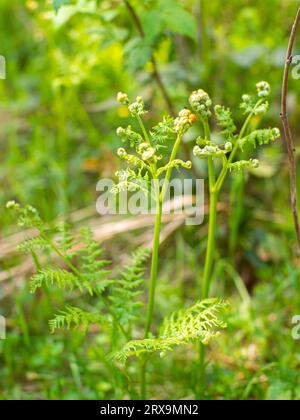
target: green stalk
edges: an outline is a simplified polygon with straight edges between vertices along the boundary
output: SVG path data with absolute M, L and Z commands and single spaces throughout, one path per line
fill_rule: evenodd
M 216 227 L 217 221 L 217 212 L 218 194 L 215 192 L 211 192 L 210 197 L 210 214 L 209 218 L 208 239 L 206 253 L 205 263 L 204 268 L 204 273 L 202 281 L 202 299 L 206 299 L 209 295 L 211 275 L 215 252 Z
M 206 299 L 209 294 L 210 283 L 212 268 L 214 260 L 215 243 L 216 235 L 217 210 L 218 194 L 214 191 L 215 185 L 215 171 L 213 158 L 209 157 L 208 160 L 209 188 L 210 202 L 208 236 L 204 269 L 204 272 L 201 285 L 201 295 L 202 299 Z M 205 347 L 201 342 L 199 345 L 199 393 L 198 395 L 199 399 L 203 398 L 205 385 Z M 210 129 L 207 121 L 203 121 L 205 136 L 207 140 L 211 139 Z
M 155 301 L 155 295 L 157 279 L 158 269 L 159 246 L 160 238 L 160 234 L 162 214 L 162 202 L 160 199 L 159 194 L 157 198 L 156 209 L 156 213 L 153 244 L 152 251 L 151 269 L 150 276 L 149 292 L 147 310 L 145 328 L 145 338 L 148 338 L 151 328 L 153 317 L 153 312 Z M 140 382 L 140 389 L 141 399 L 144 400 L 146 399 L 146 375 L 147 361 L 146 357 L 141 363 Z
M 168 186 L 171 176 L 173 167 L 169 167 L 166 173 L 166 174 L 160 197 L 160 201 L 163 202 L 165 195 L 167 191 Z M 183 135 L 180 132 L 178 135 L 175 143 L 169 160 L 169 164 L 175 160 Z
M 159 245 L 161 224 L 162 212 L 162 203 L 160 199 L 156 206 L 156 213 L 153 244 L 152 253 L 151 269 L 149 291 L 148 304 L 147 311 L 145 329 L 145 338 L 147 338 L 149 334 L 151 328 L 153 315 L 153 311 L 155 300 L 155 292 L 157 279 L 158 267 L 158 259 Z
M 156 191 L 156 213 L 153 243 L 149 290 L 145 329 L 145 338 L 148 338 L 151 329 L 153 317 L 153 312 L 155 301 L 155 295 L 157 279 L 160 235 L 162 215 L 162 206 L 171 176 L 172 172 L 171 166 L 167 171 L 161 191 L 160 191 L 158 178 L 154 178 Z M 146 358 L 142 361 L 141 366 L 140 389 L 141 399 L 146 399 L 146 376 L 147 360 Z M 169 162 L 170 163 L 175 159 L 183 136 L 181 132 L 178 135 L 171 154 Z M 149 139 L 146 131 L 145 139 Z M 143 127 L 142 121 L 140 121 L 141 127 Z M 156 164 L 154 169 L 156 172 Z
M 209 187 L 210 203 L 209 219 L 208 236 L 204 269 L 204 273 L 202 281 L 202 287 L 201 294 L 203 299 L 207 298 L 209 294 L 209 290 L 212 267 L 214 259 L 215 241 L 216 232 L 217 212 L 218 193 L 215 190 L 215 186 L 216 182 L 214 165 L 213 158 L 209 156 L 208 161 Z M 211 140 L 211 135 L 209 125 L 207 120 L 203 121 L 205 136 L 206 140 Z
M 209 219 L 208 238 L 202 285 L 201 291 L 202 299 L 208 298 L 210 290 L 212 269 L 214 261 L 216 242 L 217 210 L 218 199 L 220 191 L 228 173 L 229 164 L 232 163 L 235 156 L 238 150 L 239 144 L 239 140 L 243 138 L 250 123 L 251 119 L 255 113 L 256 109 L 264 102 L 264 99 L 260 99 L 255 106 L 252 111 L 248 116 L 240 132 L 237 140 L 226 164 L 224 164 L 223 168 L 217 180 L 215 178 L 215 172 L 212 157 L 208 158 L 209 187 L 210 201 Z M 205 349 L 204 345 L 200 343 L 199 350 L 199 366 L 200 370 L 199 375 L 199 393 L 201 399 L 204 395 L 205 381 Z M 211 137 L 208 122 L 203 120 L 203 125 L 206 139 L 210 140 Z

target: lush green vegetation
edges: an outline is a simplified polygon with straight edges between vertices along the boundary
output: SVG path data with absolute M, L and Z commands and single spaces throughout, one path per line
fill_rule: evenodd
M 292 337 L 293 317 L 300 314 L 300 266 L 289 198 L 289 171 L 285 145 L 279 129 L 281 83 L 288 37 L 299 2 L 292 0 L 239 1 L 171 0 L 60 0 L 40 2 L 33 0 L 2 0 L 0 7 L 1 54 L 6 60 L 6 80 L 0 80 L 1 161 L 0 314 L 6 318 L 6 340 L 0 340 L 1 399 L 121 399 L 125 398 L 290 399 L 300 399 L 299 341 Z M 185 225 L 183 217 L 163 217 L 162 210 L 168 182 L 174 176 L 205 179 L 207 205 L 204 223 L 198 226 Z M 99 179 L 113 177 L 116 196 L 125 189 L 132 191 L 153 180 L 157 181 L 153 196 L 157 215 L 98 215 L 95 208 L 98 195 L 96 185 Z M 298 156 L 300 81 L 291 77 L 288 96 L 289 114 Z

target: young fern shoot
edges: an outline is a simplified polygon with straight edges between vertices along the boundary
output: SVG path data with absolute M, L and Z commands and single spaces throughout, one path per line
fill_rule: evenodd
M 196 141 L 196 145 L 193 152 L 195 156 L 203 159 L 207 159 L 208 163 L 209 190 L 210 200 L 209 227 L 208 240 L 203 278 L 202 279 L 202 298 L 208 297 L 210 289 L 210 282 L 213 266 L 217 219 L 216 221 L 217 206 L 219 195 L 225 180 L 229 172 L 234 172 L 241 171 L 245 169 L 256 169 L 259 165 L 259 161 L 254 158 L 247 160 L 234 161 L 238 150 L 243 148 L 247 143 L 252 146 L 263 145 L 276 140 L 280 137 L 280 132 L 278 128 L 272 128 L 257 130 L 249 134 L 247 132 L 253 116 L 261 115 L 267 112 L 269 105 L 267 99 L 270 93 L 270 85 L 266 82 L 261 82 L 256 85 L 257 91 L 257 98 L 255 101 L 250 95 L 243 95 L 240 107 L 246 116 L 246 120 L 239 133 L 232 118 L 232 114 L 229 108 L 218 105 L 214 106 L 214 111 L 217 123 L 221 127 L 224 140 L 223 145 L 216 144 L 211 138 L 211 132 L 209 124 L 209 120 L 212 115 L 211 108 L 212 102 L 208 94 L 202 90 L 195 91 L 190 97 L 190 103 L 192 107 L 199 116 L 203 127 L 204 137 L 199 137 Z M 223 167 L 217 177 L 215 163 L 215 159 L 220 159 Z
M 254 158 L 247 160 L 235 161 L 238 150 L 243 148 L 246 144 L 253 146 L 263 145 L 274 141 L 281 136 L 278 128 L 272 128 L 257 130 L 249 134 L 248 131 L 252 117 L 266 113 L 269 106 L 267 98 L 270 94 L 270 85 L 266 82 L 262 81 L 256 85 L 257 91 L 257 98 L 255 99 L 248 95 L 243 95 L 240 107 L 244 112 L 246 119 L 239 133 L 233 120 L 231 110 L 228 108 L 218 105 L 214 106 L 214 111 L 217 123 L 221 129 L 224 140 L 222 145 L 216 144 L 211 138 L 211 132 L 209 122 L 212 115 L 212 102 L 208 94 L 201 89 L 192 93 L 190 97 L 190 103 L 195 112 L 198 114 L 203 127 L 204 137 L 200 136 L 197 140 L 193 152 L 196 157 L 203 159 L 207 159 L 208 163 L 209 191 L 210 203 L 208 237 L 203 275 L 201 281 L 201 295 L 203 300 L 209 297 L 216 245 L 217 213 L 217 206 L 220 192 L 229 172 L 237 172 L 246 169 L 256 169 L 259 165 L 259 161 Z M 199 360 L 200 366 L 200 379 L 201 395 L 203 395 L 204 381 L 204 364 L 205 362 L 204 347 L 200 346 Z M 222 167 L 218 175 L 215 163 L 216 159 L 221 160 Z
M 119 148 L 118 152 L 118 156 L 128 162 L 128 166 L 125 170 L 116 172 L 120 182 L 114 186 L 113 191 L 118 192 L 125 190 L 134 191 L 141 190 L 148 194 L 151 188 L 155 191 L 150 195 L 155 204 L 155 212 L 156 216 L 155 220 L 148 299 L 144 338 L 147 339 L 151 331 L 157 279 L 160 235 L 162 215 L 162 207 L 168 188 L 172 173 L 173 167 L 178 170 L 182 167 L 187 169 L 191 169 L 191 162 L 178 159 L 177 155 L 184 135 L 191 126 L 196 120 L 195 116 L 190 110 L 186 109 L 180 111 L 177 118 L 166 117 L 148 133 L 142 119 L 143 115 L 147 113 L 145 109 L 144 101 L 141 97 L 137 97 L 135 102 L 130 103 L 128 96 L 121 92 L 116 96 L 119 102 L 127 106 L 132 117 L 136 119 L 139 125 L 141 133 L 135 132 L 130 125 L 126 128 L 118 127 L 117 133 L 123 141 L 128 142 L 130 147 L 134 149 L 135 154 L 130 154 L 123 148 Z M 145 388 L 146 360 L 142 367 L 141 380 L 142 395 L 145 396 Z M 172 145 L 171 154 L 167 157 L 166 163 L 162 152 L 168 149 L 168 143 Z

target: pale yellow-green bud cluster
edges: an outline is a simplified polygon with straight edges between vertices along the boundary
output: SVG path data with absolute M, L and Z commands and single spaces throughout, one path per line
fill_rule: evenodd
M 20 207 L 20 205 L 13 200 L 9 201 L 6 204 L 6 208 L 9 209 L 19 209 Z
M 211 111 L 212 101 L 210 97 L 204 90 L 200 89 L 191 93 L 189 100 L 190 104 L 195 111 L 200 115 L 202 119 L 206 120 L 210 118 L 211 116 Z
M 137 153 L 142 156 L 141 157 L 143 161 L 147 161 L 153 158 L 155 154 L 155 149 L 152 147 L 147 143 L 142 143 L 138 146 Z
M 195 122 L 196 120 L 196 116 L 190 110 L 185 108 L 179 112 L 178 117 L 175 119 L 174 124 L 174 128 L 176 133 L 183 133 L 187 131 Z
M 144 115 L 147 111 L 145 109 L 145 105 L 142 97 L 140 96 L 138 97 L 137 97 L 135 102 L 131 103 L 128 108 L 132 116 L 140 116 Z
M 135 117 L 144 115 L 147 111 L 145 109 L 145 105 L 142 97 L 138 96 L 135 101 L 136 102 L 131 103 L 127 94 L 120 91 L 117 95 L 117 101 L 124 105 L 128 106 L 128 109 L 131 114 L 131 115 Z
M 127 94 L 122 92 L 119 92 L 117 95 L 117 101 L 125 105 L 128 105 L 129 103 L 129 99 Z
M 266 81 L 262 81 L 258 83 L 257 82 L 256 89 L 257 87 L 258 97 L 261 98 L 266 98 L 270 95 L 271 89 L 269 83 L 265 82 Z

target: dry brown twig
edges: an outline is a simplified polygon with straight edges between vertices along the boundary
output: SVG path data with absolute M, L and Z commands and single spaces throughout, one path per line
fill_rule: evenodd
M 291 32 L 287 52 L 284 73 L 282 88 L 281 113 L 281 119 L 282 121 L 287 148 L 289 161 L 290 177 L 291 201 L 293 215 L 296 234 L 297 235 L 298 249 L 300 255 L 300 228 L 298 211 L 297 204 L 297 185 L 296 181 L 297 177 L 297 173 L 295 151 L 295 146 L 287 114 L 287 96 L 289 75 L 290 67 L 292 63 L 293 56 L 292 55 L 294 45 L 297 31 L 300 21 L 300 7 L 299 7 Z

